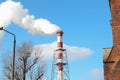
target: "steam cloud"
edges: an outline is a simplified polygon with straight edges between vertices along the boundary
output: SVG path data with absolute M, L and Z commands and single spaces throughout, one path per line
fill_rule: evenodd
M 0 27 L 4 27 L 8 25 L 12 22 L 18 25 L 19 25 L 25 29 L 27 29 L 30 33 L 35 34 L 46 34 L 51 35 L 57 33 L 55 32 L 62 30 L 56 25 L 51 23 L 46 19 L 41 18 L 39 19 L 35 19 L 35 16 L 33 15 L 29 15 L 29 13 L 28 9 L 24 9 L 20 2 L 15 2 L 11 0 L 7 0 L 7 1 L 1 3 L 0 6 Z

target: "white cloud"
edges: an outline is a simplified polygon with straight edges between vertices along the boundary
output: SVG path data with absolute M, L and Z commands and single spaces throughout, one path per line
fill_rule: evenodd
M 95 78 L 99 78 L 102 77 L 103 73 L 103 70 L 98 69 L 94 69 L 92 70 L 88 73 L 91 77 Z
M 93 51 L 89 48 L 79 47 L 75 46 L 71 46 L 64 44 L 64 49 L 66 49 L 68 57 L 68 59 L 73 59 L 71 60 L 76 59 L 80 59 L 85 58 L 91 55 Z M 52 58 L 55 50 L 57 47 L 56 48 L 57 44 L 56 42 L 51 42 L 53 43 L 44 44 L 36 45 L 34 48 L 38 50 L 40 50 L 41 48 L 43 56 L 46 58 Z

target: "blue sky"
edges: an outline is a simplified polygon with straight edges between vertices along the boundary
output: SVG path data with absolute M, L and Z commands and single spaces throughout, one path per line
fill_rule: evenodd
M 66 45 L 73 48 L 73 46 L 81 49 L 82 48 L 89 49 L 93 52 L 83 58 L 79 57 L 78 58 L 74 57 L 76 59 L 69 59 L 69 67 L 71 80 L 103 80 L 103 74 L 101 74 L 103 67 L 102 53 L 102 49 L 108 47 L 112 47 L 112 33 L 111 29 L 110 22 L 111 17 L 110 12 L 108 0 L 58 0 L 60 1 L 52 0 L 29 0 L 31 1 L 25 0 L 12 0 L 14 1 L 18 1 L 22 4 L 24 8 L 29 10 L 29 14 L 32 15 L 34 15 L 36 19 L 38 18 L 42 18 L 46 19 L 52 23 L 60 27 L 64 32 L 63 40 Z M 16 34 L 17 40 L 17 44 L 18 44 L 25 40 L 33 40 L 34 44 L 37 45 L 41 45 L 53 43 L 56 41 L 56 35 L 51 36 L 47 35 L 33 35 L 30 33 L 25 29 L 16 24 L 12 23 L 5 28 L 6 29 Z M 12 49 L 12 40 L 13 40 L 9 34 L 5 33 L 4 36 L 3 40 L 0 43 L 2 46 L 0 53 L 8 49 Z M 80 50 L 77 49 L 76 54 L 77 55 L 84 55 L 84 53 L 80 53 Z M 50 70 L 47 71 L 48 75 L 46 75 L 49 79 L 51 74 Z M 0 3 L 6 1 L 4 0 L 0 0 Z M 50 67 L 52 63 L 49 63 L 49 65 Z M 68 55 L 69 57 L 69 52 Z

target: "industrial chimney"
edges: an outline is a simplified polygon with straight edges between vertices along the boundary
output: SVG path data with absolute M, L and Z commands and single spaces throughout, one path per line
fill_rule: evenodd
M 63 48 L 63 40 L 62 42 L 63 33 L 64 32 L 60 31 L 56 33 L 57 35 L 57 48 L 54 53 L 54 55 L 52 67 L 52 71 L 51 75 L 52 73 L 51 80 L 66 80 L 64 79 L 70 80 L 69 76 L 69 72 L 68 65 L 67 56 L 66 49 Z M 57 72 L 57 76 L 56 74 Z

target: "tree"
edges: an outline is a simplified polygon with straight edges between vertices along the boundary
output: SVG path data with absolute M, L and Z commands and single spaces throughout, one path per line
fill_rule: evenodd
M 31 41 L 25 42 L 26 41 L 22 42 L 22 44 L 16 47 L 15 66 L 14 79 L 17 80 L 27 80 L 25 79 L 34 80 L 40 80 L 43 75 L 44 75 L 45 71 L 46 64 L 45 63 L 42 59 L 41 52 L 41 50 L 36 50 L 34 49 Z M 12 67 L 11 65 L 12 63 L 12 55 L 9 54 L 12 52 L 8 51 L 5 54 L 4 52 L 4 56 L 2 60 L 4 61 L 2 61 L 3 63 L 3 72 L 7 80 L 10 80 L 11 79 L 11 75 L 12 73 L 11 74 L 12 69 L 11 71 Z M 38 55 L 39 53 L 39 57 Z

